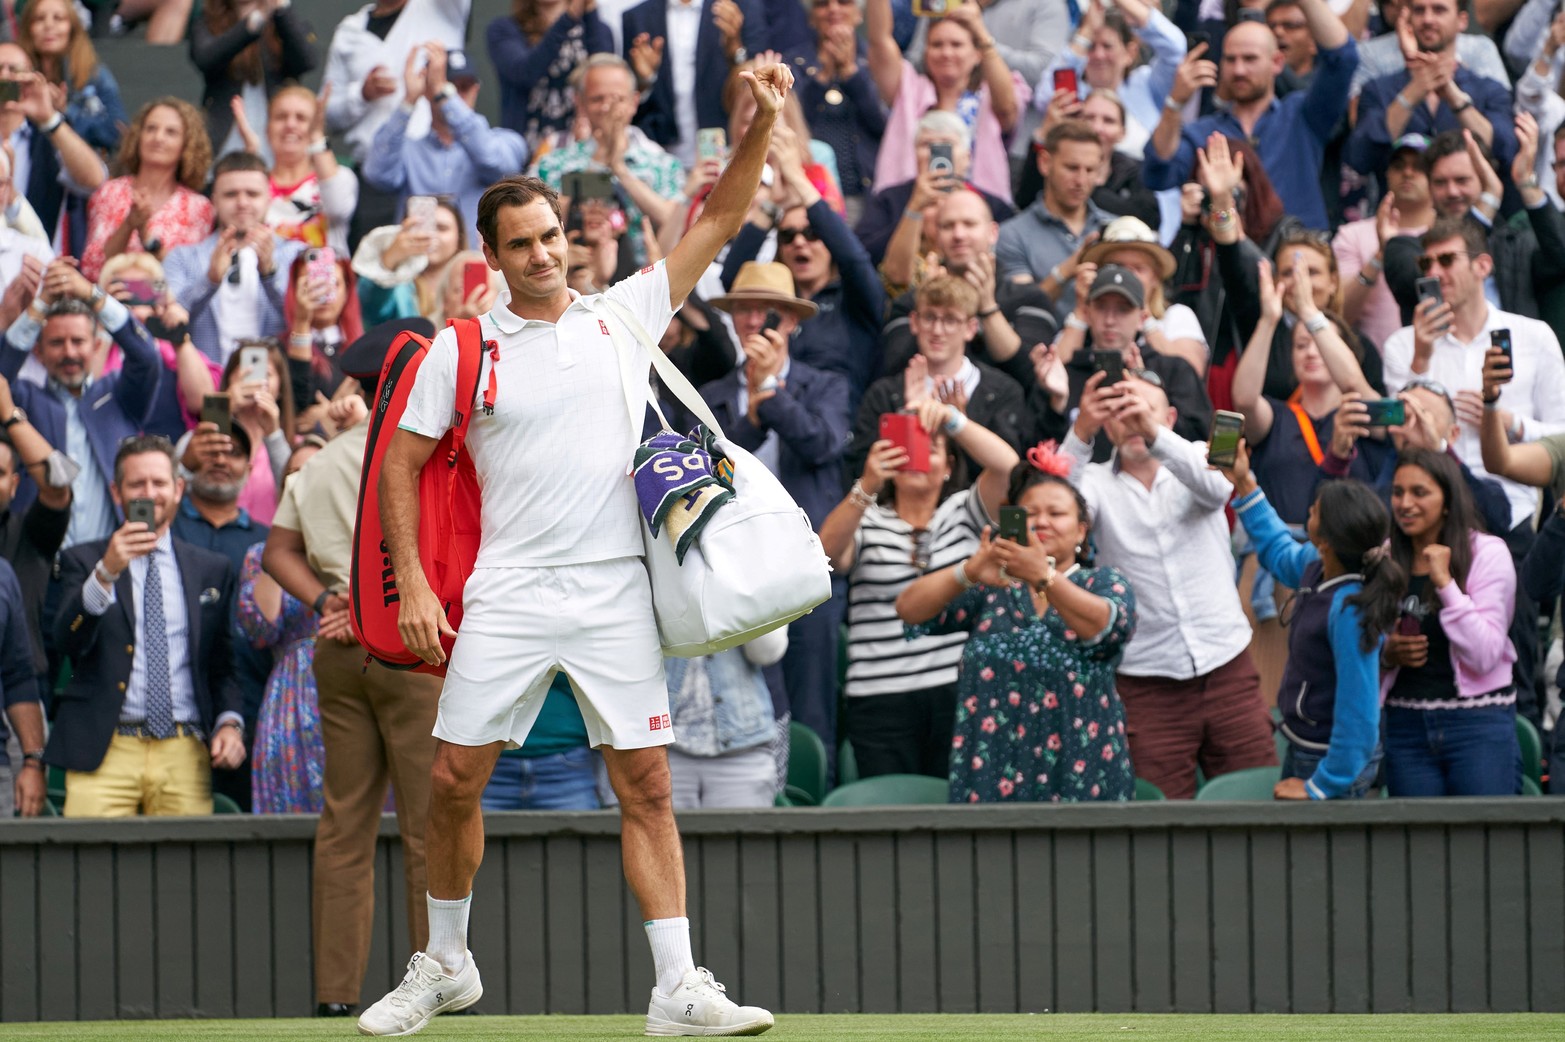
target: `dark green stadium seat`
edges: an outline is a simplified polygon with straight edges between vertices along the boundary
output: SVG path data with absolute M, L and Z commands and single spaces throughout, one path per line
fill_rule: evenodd
M 1196 797 L 1197 801 L 1269 801 L 1273 799 L 1273 790 L 1280 777 L 1280 767 L 1257 767 L 1230 772 L 1208 780 L 1198 791 Z
M 839 786 L 860 780 L 859 772 L 853 747 L 850 741 L 845 739 L 840 743 L 837 767 L 837 778 Z
M 222 793 L 213 792 L 214 814 L 242 814 L 243 812 L 239 805 L 230 797 Z
M 1516 730 L 1521 752 L 1523 775 L 1537 785 L 1541 795 L 1543 754 L 1543 744 L 1538 731 L 1526 717 L 1519 714 L 1516 717 Z
M 1525 797 L 1530 797 L 1535 796 L 1540 797 L 1544 795 L 1541 785 L 1531 777 L 1524 774 L 1522 780 L 1522 790 L 1521 795 Z
M 949 802 L 949 783 L 947 779 L 923 775 L 889 774 L 860 780 L 834 789 L 820 804 L 824 807 L 862 807 L 919 804 L 944 804 Z
M 807 798 L 806 805 L 819 805 L 826 794 L 828 785 L 828 770 L 827 755 L 824 743 L 815 732 L 803 724 L 793 721 L 790 725 L 790 752 L 787 778 L 789 788 L 798 788 Z
M 1138 776 L 1135 780 L 1135 786 L 1134 801 L 1163 801 L 1167 799 L 1159 787 Z

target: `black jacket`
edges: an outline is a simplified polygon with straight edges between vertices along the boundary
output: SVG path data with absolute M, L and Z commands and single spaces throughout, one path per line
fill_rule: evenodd
M 245 83 L 231 76 L 230 65 L 241 52 L 265 33 L 265 24 L 260 33 L 252 33 L 246 21 L 242 18 L 222 34 L 215 34 L 208 28 L 205 17 L 199 14 L 191 21 L 189 52 L 191 60 L 204 77 L 203 100 L 211 141 L 214 148 L 222 147 L 233 127 L 232 100 L 242 92 Z M 280 53 L 274 57 L 263 41 L 261 46 L 264 86 L 268 97 L 287 82 L 301 79 L 319 65 L 319 51 L 313 26 L 300 14 L 297 5 L 277 10 L 272 19 L 280 45 Z M 254 129 L 264 136 L 263 126 Z
M 1018 382 L 1025 389 L 1036 380 L 1029 352 L 1038 343 L 1052 343 L 1060 331 L 1052 302 L 1035 281 L 1001 280 L 996 287 L 996 305 L 1023 342 L 1016 354 L 1004 362 L 996 361 L 988 351 L 982 325 L 967 346 L 967 355 L 975 361 L 997 368 Z M 882 336 L 884 355 L 882 373 L 899 375 L 917 352 L 917 343 L 908 319 L 916 304 L 916 291 L 910 290 L 892 301 Z

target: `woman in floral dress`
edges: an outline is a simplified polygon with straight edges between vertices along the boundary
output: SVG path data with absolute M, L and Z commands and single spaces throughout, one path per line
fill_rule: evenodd
M 1122 707 L 1114 688 L 1114 669 L 1135 627 L 1134 594 L 1125 578 L 1111 568 L 1082 567 L 1090 523 L 1086 504 L 1065 478 L 1069 463 L 1040 446 L 1014 471 L 1007 501 L 1026 510 L 1028 538 L 1025 544 L 983 533 L 979 551 L 964 562 L 914 581 L 898 599 L 898 611 L 912 635 L 969 631 L 961 668 L 950 780 L 951 802 L 1129 800 L 1135 791 Z

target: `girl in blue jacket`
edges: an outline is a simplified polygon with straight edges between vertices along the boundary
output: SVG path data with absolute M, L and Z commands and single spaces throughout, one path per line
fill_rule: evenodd
M 1233 507 L 1257 549 L 1260 565 L 1296 592 L 1287 618 L 1289 654 L 1277 701 L 1288 746 L 1275 799 L 1361 798 L 1372 787 L 1379 761 L 1380 715 L 1379 653 L 1383 637 L 1395 623 L 1407 576 L 1385 547 L 1391 523 L 1379 496 L 1360 482 L 1345 480 L 1322 484 L 1310 508 L 1306 528 L 1308 543 L 1297 542 L 1258 488 L 1249 468 L 1248 447 L 1241 442 L 1230 476 L 1235 488 Z

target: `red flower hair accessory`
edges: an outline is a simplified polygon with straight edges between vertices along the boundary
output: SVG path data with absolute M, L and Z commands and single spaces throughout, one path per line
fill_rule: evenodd
M 1061 478 L 1068 478 L 1073 468 L 1073 460 L 1056 451 L 1057 441 L 1051 440 L 1039 444 L 1028 449 L 1026 455 L 1028 463 L 1041 472 Z

